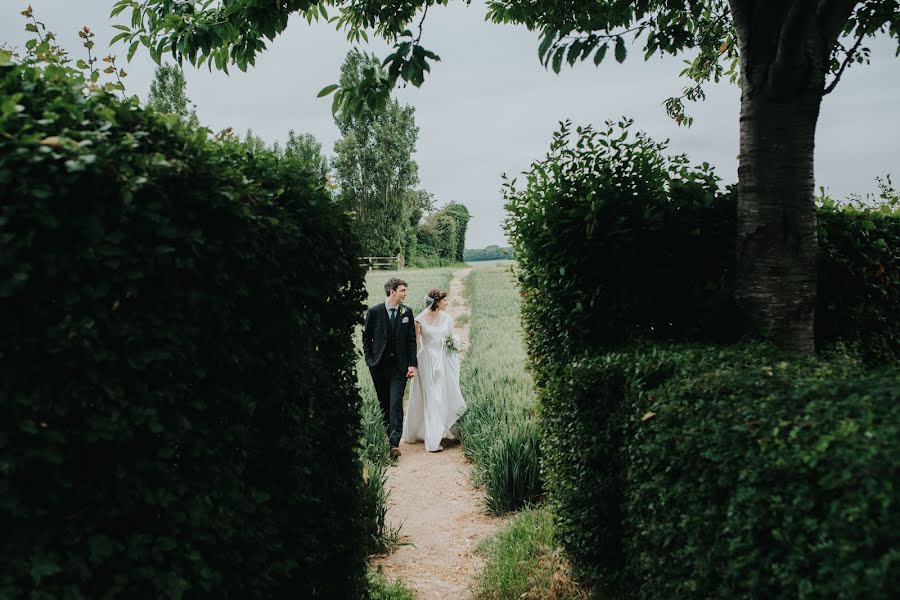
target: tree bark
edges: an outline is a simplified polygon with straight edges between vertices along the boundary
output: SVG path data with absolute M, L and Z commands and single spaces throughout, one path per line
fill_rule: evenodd
M 781 347 L 806 352 L 814 351 L 814 317 L 816 301 L 816 258 L 818 249 L 814 200 L 814 149 L 816 125 L 821 101 L 821 89 L 812 88 L 779 96 L 768 93 L 742 93 L 738 193 L 738 264 L 736 298 L 744 333 L 768 339 Z

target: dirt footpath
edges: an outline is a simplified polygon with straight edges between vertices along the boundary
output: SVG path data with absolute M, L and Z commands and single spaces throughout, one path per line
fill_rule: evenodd
M 402 457 L 388 471 L 388 487 L 390 491 L 387 518 L 392 527 L 401 526 L 401 545 L 392 555 L 372 559 L 373 568 L 381 568 L 390 581 L 400 577 L 422 600 L 455 599 L 469 598 L 483 562 L 474 552 L 478 543 L 498 530 L 507 520 L 489 516 L 485 513 L 482 493 L 472 485 L 470 476 L 472 465 L 466 461 L 459 445 L 450 447 L 439 453 L 427 453 L 423 443 L 407 444 L 401 442 Z M 470 268 L 456 271 L 450 284 L 448 313 L 456 320 L 459 315 L 470 313 L 463 297 L 463 279 L 471 272 Z M 468 345 L 468 319 L 463 326 L 455 330 L 462 340 L 461 357 Z

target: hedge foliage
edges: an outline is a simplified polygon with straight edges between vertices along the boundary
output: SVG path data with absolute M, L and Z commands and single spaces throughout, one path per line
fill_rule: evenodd
M 544 383 L 542 394 L 544 466 L 550 503 L 558 517 L 558 536 L 582 578 L 590 582 L 597 597 L 696 598 L 888 598 L 896 588 L 900 562 L 900 504 L 895 483 L 900 480 L 900 373 L 896 370 L 866 371 L 855 359 L 788 356 L 762 346 L 682 347 L 642 344 L 617 352 L 578 358 Z
M 885 190 L 885 202 L 879 206 L 848 204 L 839 205 L 826 198 L 818 210 L 819 266 L 819 291 L 816 318 L 816 339 L 820 347 L 842 340 L 859 349 L 868 362 L 877 364 L 900 361 L 900 247 L 900 205 L 895 190 Z
M 818 212 L 820 253 L 817 338 L 821 348 L 841 345 L 855 349 L 849 354 L 796 357 L 759 345 L 717 345 L 736 341 L 733 302 L 736 201 L 706 165 L 691 167 L 684 156 L 665 156 L 665 145 L 631 132 L 629 120 L 602 129 L 578 129 L 573 143 L 568 123 L 556 136 L 547 159 L 533 164 L 523 190 L 508 182 L 508 231 L 519 261 L 528 349 L 541 409 L 542 471 L 561 543 L 596 597 L 679 598 L 798 598 L 810 597 L 887 598 L 897 586 L 900 569 L 900 522 L 896 481 L 900 480 L 900 380 L 895 362 L 900 356 L 900 265 L 897 203 L 865 208 L 824 202 Z
M 333 207 L 313 176 L 268 152 L 249 153 L 240 142 L 208 139 L 208 134 L 100 92 L 88 94 L 60 68 L 0 67 L 0 369 L 4 416 L 0 424 L 0 596 L 40 598 L 174 597 L 357 597 L 365 585 L 365 544 L 361 510 L 361 467 L 356 453 L 360 429 L 352 336 L 364 293 L 357 246 L 344 215 Z
M 573 144 L 568 123 L 555 136 L 547 158 L 533 164 L 524 189 L 518 190 L 512 181 L 507 186 L 508 231 L 522 269 L 523 288 L 528 295 L 525 312 L 535 357 L 550 356 L 561 349 L 613 348 L 633 339 L 734 341 L 736 321 L 732 299 L 736 243 L 736 196 L 728 189 L 720 189 L 718 178 L 708 165 L 691 166 L 685 156 L 666 156 L 665 145 L 633 131 L 629 120 L 600 129 L 578 128 Z M 900 206 L 865 209 L 827 203 L 818 210 L 820 248 L 817 338 L 822 348 L 842 341 L 857 348 L 874 363 L 900 358 L 900 256 Z M 556 315 L 566 314 L 566 327 L 558 327 Z

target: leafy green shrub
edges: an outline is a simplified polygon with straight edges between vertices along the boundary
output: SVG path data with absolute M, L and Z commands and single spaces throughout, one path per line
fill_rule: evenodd
M 789 356 L 763 346 L 713 347 L 668 347 L 641 345 L 601 356 L 578 358 L 550 378 L 541 393 L 542 410 L 549 433 L 542 438 L 549 499 L 558 518 L 558 536 L 581 576 L 591 583 L 597 596 L 653 598 L 699 597 L 746 598 L 888 598 L 895 589 L 900 556 L 900 513 L 895 485 L 900 473 L 900 373 L 895 368 L 869 372 L 854 360 L 839 356 L 827 358 Z
M 840 205 L 824 197 L 818 210 L 819 266 L 819 290 L 816 317 L 817 344 L 821 347 L 842 340 L 859 349 L 869 363 L 886 364 L 900 359 L 900 261 L 896 250 L 900 247 L 900 202 L 888 179 L 880 181 L 882 196 L 876 204 L 846 203 Z
M 0 396 L 5 400 L 0 436 L 1 597 L 47 598 L 156 597 L 357 597 L 366 585 L 361 468 L 356 451 L 360 430 L 352 335 L 361 307 L 363 275 L 357 264 L 358 247 L 345 216 L 331 204 L 313 176 L 268 152 L 248 153 L 241 143 L 208 140 L 208 134 L 101 93 L 86 94 L 58 69 L 0 66 L 0 238 Z
M 609 349 L 636 338 L 676 341 L 734 341 L 737 327 L 732 301 L 736 242 L 736 195 L 718 187 L 718 179 L 706 164 L 691 168 L 685 156 L 665 156 L 665 145 L 631 132 L 631 120 L 599 130 L 579 128 L 573 144 L 568 123 L 554 137 L 548 157 L 533 164 L 524 189 L 516 189 L 514 181 L 507 184 L 508 231 L 520 264 L 530 354 L 537 363 L 586 348 Z M 842 341 L 858 348 L 873 364 L 900 360 L 900 261 L 895 249 L 900 245 L 900 210 L 895 202 L 877 207 L 841 206 L 826 201 L 818 211 L 820 247 L 817 340 L 821 349 Z
M 709 166 L 691 167 L 685 156 L 664 156 L 665 144 L 655 143 L 642 133 L 632 134 L 630 120 L 598 131 L 590 127 L 578 128 L 576 143 L 569 144 L 570 128 L 568 122 L 555 135 L 547 158 L 533 164 L 525 189 L 517 191 L 513 181 L 507 186 L 507 229 L 516 251 L 525 298 L 524 311 L 532 353 L 535 358 L 561 356 L 574 349 L 610 347 L 636 337 L 660 339 L 722 339 L 731 336 L 733 319 L 728 298 L 734 261 L 733 252 L 722 250 L 735 244 L 735 200 L 719 191 L 716 177 Z

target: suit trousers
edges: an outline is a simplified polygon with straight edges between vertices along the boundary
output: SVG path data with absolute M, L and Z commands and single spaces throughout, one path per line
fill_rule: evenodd
M 398 447 L 402 433 L 404 412 L 403 407 L 403 399 L 407 382 L 406 374 L 408 369 L 400 367 L 396 358 L 386 356 L 374 367 L 370 367 L 370 371 L 380 406 L 385 427 L 391 447 Z

